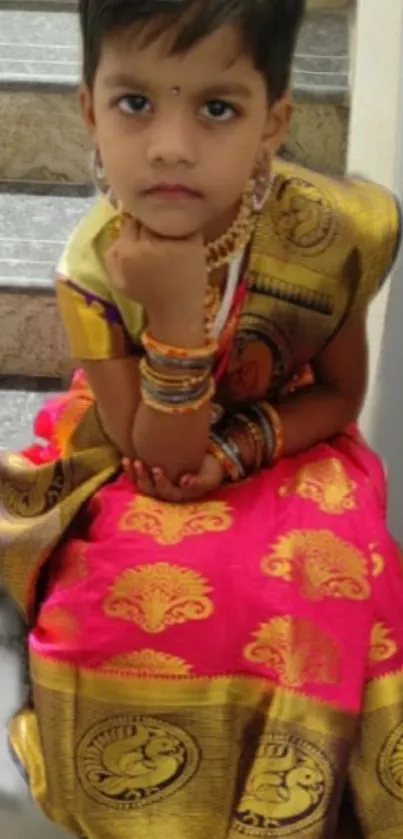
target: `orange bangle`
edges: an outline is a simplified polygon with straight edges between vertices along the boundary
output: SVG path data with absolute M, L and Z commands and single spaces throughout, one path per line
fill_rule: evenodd
M 181 348 L 162 343 L 153 338 L 150 334 L 148 330 L 145 330 L 141 339 L 144 347 L 148 352 L 156 353 L 160 356 L 172 359 L 182 360 L 184 359 L 189 360 L 194 359 L 196 362 L 202 360 L 207 361 L 213 358 L 217 350 L 218 346 L 217 341 L 213 340 L 209 340 L 204 347 L 194 348 Z
M 265 413 L 272 427 L 274 439 L 274 447 L 272 455 L 272 463 L 276 463 L 283 456 L 285 440 L 284 439 L 284 433 L 283 424 L 279 414 L 270 404 L 263 402 L 265 403 L 260 403 L 262 409 Z

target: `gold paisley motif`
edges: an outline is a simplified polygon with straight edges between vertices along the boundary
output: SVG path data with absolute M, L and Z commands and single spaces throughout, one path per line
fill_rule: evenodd
M 342 540 L 330 530 L 295 530 L 279 538 L 267 556 L 263 558 L 261 568 L 268 576 L 295 583 L 303 596 L 311 600 L 322 600 L 326 598 L 344 598 L 350 600 L 367 600 L 370 596 L 371 590 L 368 578 L 367 562 L 365 556 L 351 544 Z
M 301 687 L 308 683 L 334 684 L 338 682 L 340 670 L 340 659 L 338 647 L 334 639 L 310 620 L 288 616 L 278 616 L 261 625 L 254 635 L 254 640 L 244 649 L 244 656 L 249 662 L 260 664 L 277 676 L 283 686 L 292 688 Z
M 142 675 L 153 676 L 188 676 L 192 671 L 192 665 L 187 662 L 182 658 L 151 649 L 141 650 L 115 656 L 106 661 L 104 666 L 108 668 L 128 669 Z
M 178 544 L 185 539 L 194 536 L 198 536 L 208 533 L 222 532 L 230 529 L 233 522 L 230 506 L 226 502 L 220 501 L 207 501 L 191 504 L 172 504 L 137 495 L 128 505 L 127 509 L 120 519 L 119 526 L 121 531 L 135 531 L 151 537 L 160 545 L 171 545 Z
M 296 495 L 305 500 L 309 500 L 316 504 L 321 511 L 333 515 L 341 515 L 348 511 L 355 510 L 358 506 L 355 493 L 357 486 L 355 482 L 350 479 L 341 461 L 336 458 L 330 458 L 317 462 L 313 462 L 300 468 L 294 477 L 280 488 L 279 493 L 281 497 Z
M 380 753 L 378 763 L 378 774 L 381 782 L 385 789 L 396 799 L 403 803 L 403 721 L 391 732 Z
M 127 570 L 118 577 L 104 604 L 104 612 L 107 617 L 118 618 L 131 622 L 150 634 L 157 634 L 171 626 L 192 621 L 205 620 L 211 616 L 214 610 L 213 604 L 209 596 L 212 590 L 206 579 L 192 570 L 162 562 Z
M 370 661 L 373 663 L 377 663 L 388 660 L 395 656 L 398 650 L 398 644 L 390 637 L 391 631 L 384 623 L 379 622 L 373 625 L 370 641 Z
M 131 714 L 106 719 L 89 729 L 78 745 L 76 752 L 76 762 L 79 780 L 86 795 L 98 803 L 114 810 L 125 811 L 138 809 L 165 799 L 180 790 L 193 776 L 199 767 L 200 753 L 197 744 L 187 732 L 163 720 Z
M 243 835 L 260 839 L 281 839 L 302 832 L 307 836 L 309 828 L 322 819 L 326 812 L 334 783 L 333 772 L 328 758 L 317 746 L 296 736 L 274 732 L 262 738 L 248 778 L 245 791 L 236 814 L 236 830 Z

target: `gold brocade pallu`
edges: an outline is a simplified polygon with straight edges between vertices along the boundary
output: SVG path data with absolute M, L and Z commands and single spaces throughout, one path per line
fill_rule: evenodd
M 40 414 L 36 429 L 50 444 L 0 459 L 0 554 L 3 579 L 27 615 L 33 700 L 10 724 L 10 743 L 29 780 L 33 797 L 55 823 L 86 839 L 241 839 L 334 839 L 344 787 L 349 782 L 364 839 L 401 839 L 403 820 L 403 595 L 400 552 L 385 528 L 383 472 L 377 460 L 352 430 L 332 441 L 195 504 L 169 505 L 139 496 L 121 472 L 117 459 L 100 428 L 89 392 L 76 390 L 50 403 Z

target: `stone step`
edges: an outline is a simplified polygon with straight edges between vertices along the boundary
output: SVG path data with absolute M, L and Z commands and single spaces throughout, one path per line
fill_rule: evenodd
M 91 199 L 72 195 L 22 194 L 0 191 L 0 324 L 0 376 L 62 378 L 68 366 L 68 355 L 53 291 L 53 279 L 55 267 L 68 237 L 88 207 Z
M 63 10 L 76 8 L 77 4 L 77 0 L 0 0 L 0 8 L 10 8 L 44 10 Z M 309 11 L 326 11 L 343 10 L 353 5 L 356 0 L 307 0 L 306 6 Z
M 80 73 L 79 60 L 80 52 L 77 15 L 71 11 L 49 11 L 58 6 L 59 0 L 46 0 L 48 11 L 38 11 L 34 8 L 0 8 L 0 148 L 0 180 L 33 180 L 85 183 L 89 180 L 89 142 L 77 109 L 76 90 Z M 289 155 L 308 165 L 337 172 L 342 170 L 344 165 L 348 118 L 349 87 L 348 82 L 348 24 L 345 14 L 316 14 L 308 16 L 298 46 L 293 82 L 297 106 L 287 145 Z

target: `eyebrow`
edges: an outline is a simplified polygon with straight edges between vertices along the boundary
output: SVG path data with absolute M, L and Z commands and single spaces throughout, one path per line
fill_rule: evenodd
M 140 89 L 144 90 L 147 86 L 145 81 L 130 75 L 129 73 L 113 73 L 105 77 L 104 82 L 105 87 L 110 88 L 119 88 Z
M 240 97 L 246 99 L 252 99 L 252 91 L 243 84 L 234 82 L 229 82 L 208 87 L 203 90 L 203 94 L 209 97 L 234 96 Z
M 223 82 L 203 88 L 202 92 L 205 97 L 210 98 L 226 96 L 236 96 L 245 99 L 252 99 L 252 93 L 250 89 L 241 83 L 231 82 Z M 143 80 L 126 73 L 116 73 L 105 77 L 104 84 L 108 89 L 121 88 L 133 90 L 144 90 L 149 89 L 150 85 Z

